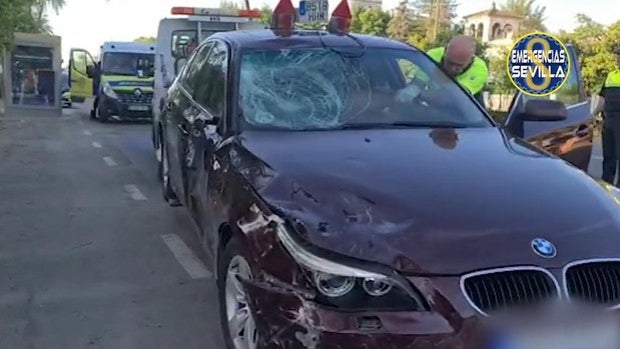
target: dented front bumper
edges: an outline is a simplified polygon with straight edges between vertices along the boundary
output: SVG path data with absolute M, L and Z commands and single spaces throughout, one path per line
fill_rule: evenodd
M 347 348 L 418 349 L 432 348 L 445 349 L 460 349 L 480 348 L 484 340 L 481 329 L 475 317 L 468 320 L 452 323 L 439 313 L 429 312 L 397 311 L 374 311 L 344 312 L 324 307 L 293 292 L 257 283 L 246 283 L 259 333 L 259 348 L 343 349 Z

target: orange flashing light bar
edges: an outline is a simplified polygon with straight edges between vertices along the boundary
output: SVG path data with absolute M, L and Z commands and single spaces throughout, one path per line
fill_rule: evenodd
M 177 15 L 204 16 L 229 16 L 234 17 L 257 18 L 261 18 L 261 12 L 255 9 L 251 10 L 227 10 L 215 8 L 206 8 L 184 7 L 173 7 L 170 14 Z
M 328 25 L 328 29 L 330 33 L 339 34 L 348 34 L 351 22 L 352 17 L 350 8 L 347 0 L 342 0 L 334 10 L 331 17 Z

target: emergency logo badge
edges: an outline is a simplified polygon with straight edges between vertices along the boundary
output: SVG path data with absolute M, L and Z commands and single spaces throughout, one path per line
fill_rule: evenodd
M 509 51 L 507 58 L 507 71 L 511 81 L 518 90 L 527 95 L 534 96 L 546 96 L 554 93 L 561 88 L 568 78 L 570 71 L 570 57 L 569 52 L 564 44 L 552 35 L 540 32 L 535 32 L 526 35 L 517 40 L 513 46 Z

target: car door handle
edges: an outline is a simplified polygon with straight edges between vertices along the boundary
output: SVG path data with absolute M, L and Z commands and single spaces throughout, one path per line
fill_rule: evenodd
M 575 135 L 579 137 L 584 137 L 588 135 L 589 135 L 590 131 L 589 127 L 586 125 L 582 125 L 575 131 Z
M 189 130 L 188 132 L 187 128 L 185 124 L 177 124 L 178 128 L 182 134 L 187 135 L 189 135 Z

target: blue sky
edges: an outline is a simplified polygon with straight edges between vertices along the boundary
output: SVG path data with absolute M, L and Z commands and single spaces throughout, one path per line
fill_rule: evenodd
M 105 41 L 130 41 L 140 36 L 156 36 L 157 26 L 160 19 L 168 15 L 172 6 L 218 7 L 219 0 L 108 0 L 66 0 L 66 6 L 59 15 L 51 14 L 50 21 L 56 35 L 62 35 L 63 57 L 67 58 L 69 49 L 77 47 L 84 48 L 95 54 L 101 43 Z M 601 23 L 608 24 L 620 19 L 618 10 L 617 0 L 597 0 L 586 3 L 582 0 L 537 0 L 538 4 L 547 7 L 547 25 L 552 32 L 561 29 L 571 30 L 575 25 L 575 14 L 583 12 Z M 492 0 L 461 0 L 458 13 L 461 16 L 491 7 Z M 250 0 L 253 7 L 261 7 L 264 3 L 274 7 L 278 0 Z M 399 0 L 384 0 L 383 5 L 385 9 L 395 8 Z M 335 5 L 338 0 L 330 0 L 330 7 Z M 299 0 L 293 0 L 294 4 Z

